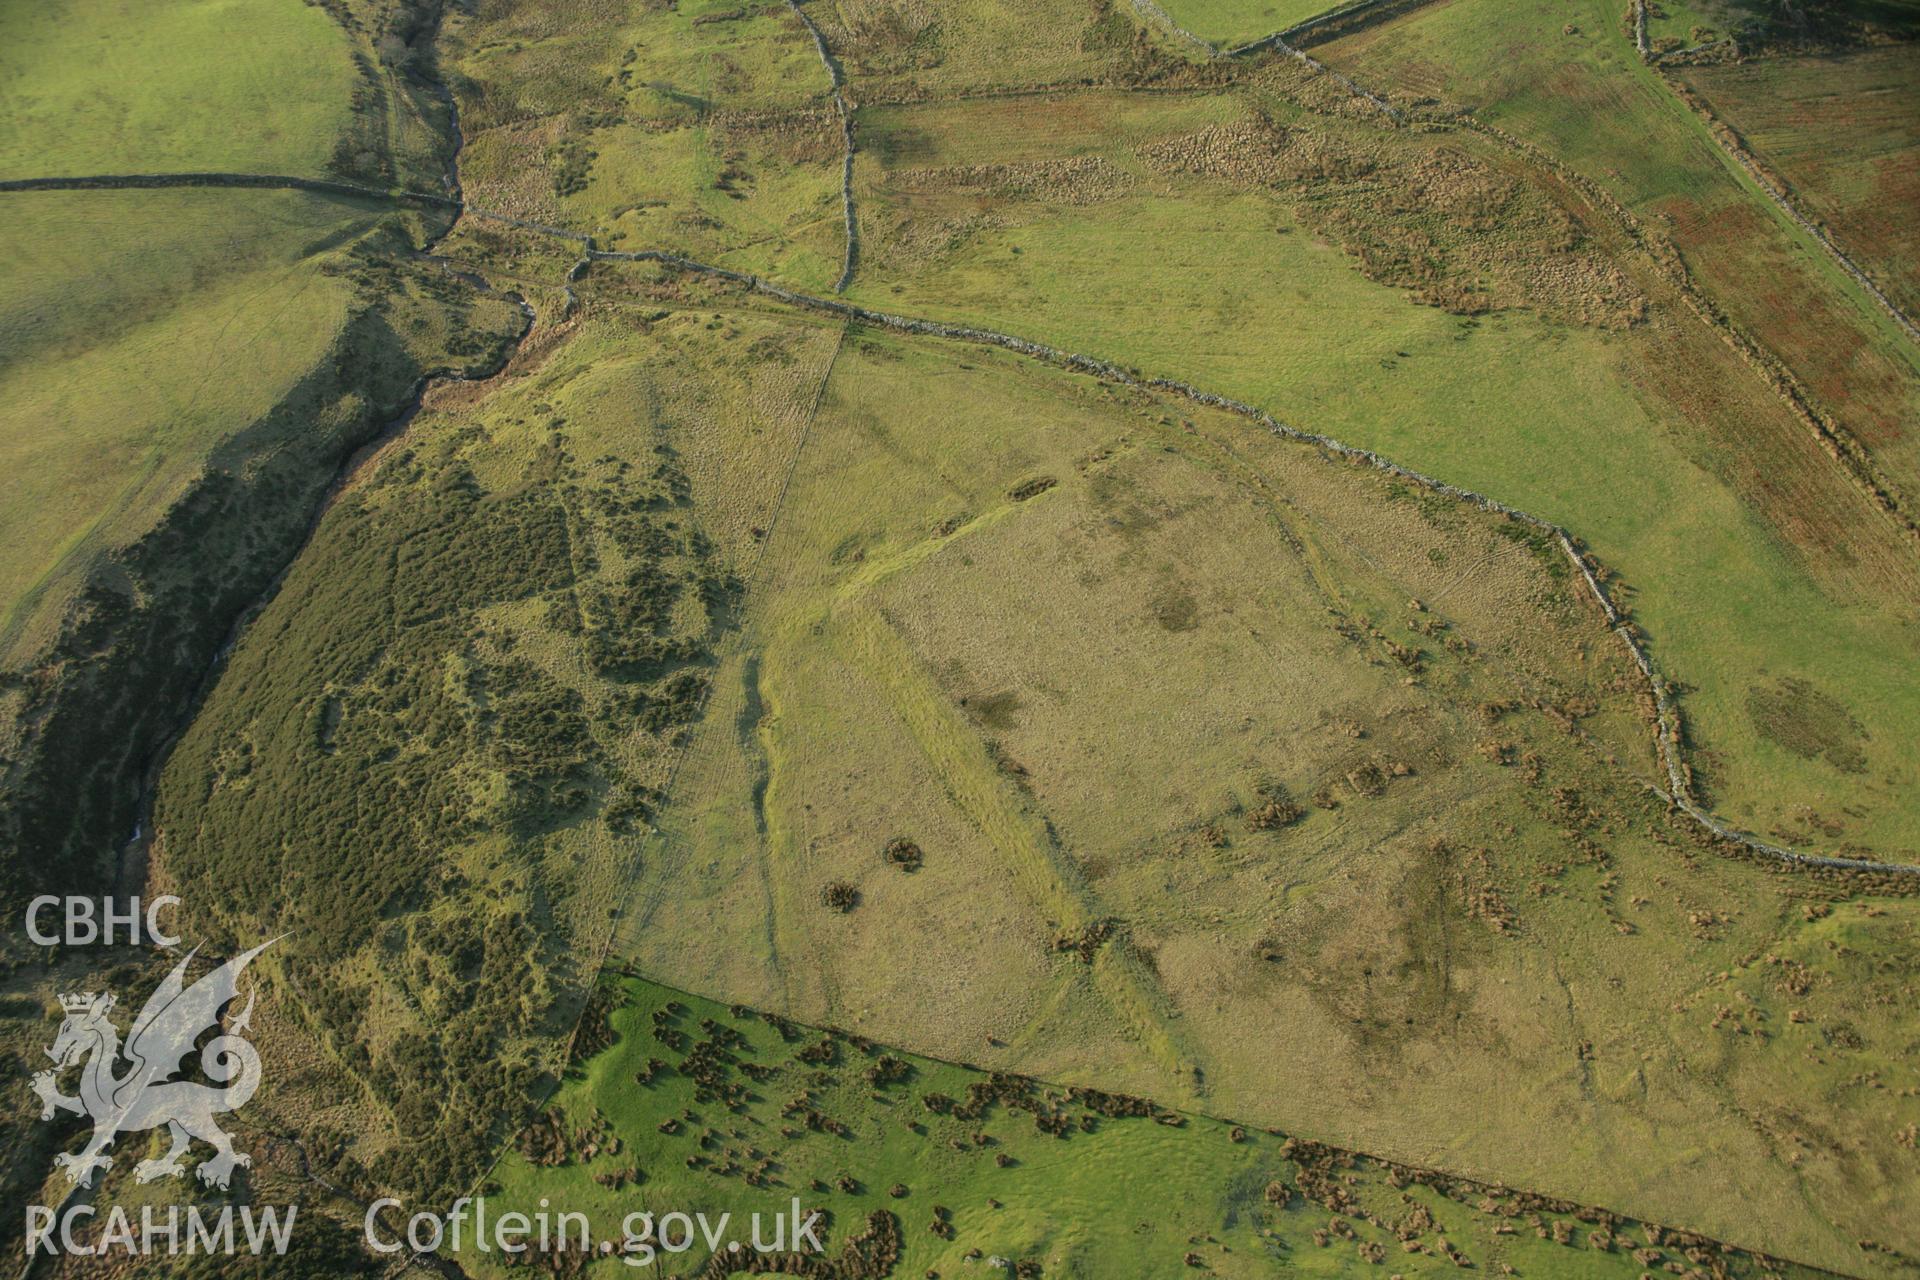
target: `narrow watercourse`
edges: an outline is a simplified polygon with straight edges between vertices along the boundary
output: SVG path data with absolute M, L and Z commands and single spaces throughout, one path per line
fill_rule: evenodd
M 203 707 L 246 629 L 274 599 L 339 497 L 392 442 L 403 436 L 435 386 L 457 382 L 481 384 L 503 375 L 540 320 L 534 306 L 518 293 L 499 291 L 472 272 L 460 270 L 433 251 L 455 229 L 461 216 L 470 215 L 591 246 L 590 239 L 561 229 L 468 207 L 462 200 L 457 161 L 463 142 L 455 99 L 435 82 L 447 110 L 451 144 L 446 179 L 450 194 L 382 189 L 352 182 L 296 176 L 209 172 L 33 178 L 0 181 L 0 193 L 191 188 L 296 190 L 451 214 L 444 226 L 414 252 L 482 294 L 514 302 L 523 317 L 519 332 L 504 344 L 496 362 L 485 371 L 433 370 L 422 374 L 406 397 L 403 408 L 344 458 L 309 518 L 305 532 L 263 590 L 238 613 L 178 717 L 151 754 L 142 773 L 132 832 L 113 861 L 115 895 L 146 894 L 144 883 L 153 837 L 152 814 L 159 780 L 172 749 Z M 284 1143 L 296 1156 L 303 1176 L 313 1184 L 365 1211 L 371 1208 L 365 1201 L 315 1171 L 307 1148 L 298 1137 L 268 1130 L 270 1143 Z M 466 1272 L 445 1255 L 423 1253 L 408 1262 L 451 1280 L 466 1280 Z M 92 1196 L 95 1189 L 74 1185 L 63 1199 L 57 1213 Z M 33 1280 L 43 1255 L 29 1256 L 20 1273 L 21 1280 Z M 567 279 L 576 280 L 588 264 L 583 256 Z M 576 299 L 568 287 L 564 315 L 571 312 Z

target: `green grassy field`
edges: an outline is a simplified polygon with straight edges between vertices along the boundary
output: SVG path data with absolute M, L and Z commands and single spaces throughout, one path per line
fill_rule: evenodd
M 1649 4 L 1647 26 L 1650 45 L 1657 51 L 1687 48 L 1730 36 L 1741 24 L 1741 16 L 1732 6 L 1708 0 L 1692 4 L 1684 0 L 1657 0 Z
M 6 197 L 9 220 L 0 247 L 6 307 L 0 450 L 17 477 L 0 509 L 10 555 L 1 582 L 6 663 L 0 815 L 18 857 L 0 871 L 9 894 L 37 878 L 86 877 L 126 840 L 151 754 L 179 725 L 183 699 L 195 689 L 238 615 L 294 554 L 316 503 L 346 455 L 399 409 L 426 367 L 452 371 L 486 364 L 519 318 L 505 300 L 484 301 L 434 268 L 400 261 L 399 226 L 390 211 L 357 202 L 248 190 L 21 192 Z
M 484 207 L 593 233 L 605 249 L 668 248 L 744 270 L 770 271 L 810 287 L 824 288 L 839 275 L 843 232 L 840 194 L 843 142 L 826 75 L 800 22 L 784 7 L 746 13 L 713 2 L 617 11 L 582 25 L 572 13 L 536 7 L 487 12 L 453 27 L 454 66 L 474 104 L 467 114 L 463 177 L 471 198 Z
M 671 6 L 609 7 L 584 22 L 569 10 L 541 5 L 485 10 L 450 25 L 451 63 L 467 103 L 463 176 L 474 201 L 483 207 L 595 235 L 605 249 L 665 249 L 821 291 L 839 278 L 844 241 L 841 183 L 845 144 L 829 77 L 802 22 L 785 6 L 746 11 L 712 0 Z M 811 10 L 856 98 L 965 91 L 1017 83 L 1143 74 L 1163 61 L 1146 35 L 1114 7 L 1055 3 L 1043 5 L 977 5 L 947 13 L 937 22 L 914 8 L 874 4 L 819 6 Z
M 0 325 L 7 354 L 0 373 L 0 461 L 17 480 L 0 515 L 0 535 L 10 548 L 0 585 L 7 648 L 46 642 L 32 615 L 57 618 L 76 568 L 147 531 L 220 447 L 277 403 L 325 356 L 345 324 L 352 286 L 325 269 L 328 250 L 365 233 L 381 215 L 376 208 L 294 193 L 172 192 L 33 193 L 8 198 L 8 232 L 0 244 Z
M 817 106 L 827 95 L 826 75 L 801 24 L 786 9 L 741 10 L 710 0 L 689 0 L 676 6 L 606 4 L 583 15 L 566 5 L 541 3 L 494 7 L 458 17 L 448 26 L 447 45 L 462 93 L 472 100 L 462 119 L 475 136 L 489 129 L 572 118 L 592 128 L 603 115 L 686 123 L 713 111 L 759 111 Z
M 827 1256 L 862 1257 L 882 1275 L 965 1275 L 986 1265 L 1050 1276 L 1164 1276 L 1191 1268 L 1219 1276 L 1338 1275 L 1385 1265 L 1404 1275 L 1450 1275 L 1460 1267 L 1566 1277 L 1632 1276 L 1699 1247 L 1655 1227 L 1432 1176 L 1199 1115 L 1117 1113 L 1137 1100 L 1081 1094 L 1026 1079 L 999 1077 L 701 999 L 634 978 L 609 979 L 605 1038 L 485 1187 L 490 1214 L 563 1209 L 586 1216 L 596 1239 L 625 1251 L 624 1224 L 643 1237 L 641 1214 L 704 1213 L 716 1226 L 718 1245 L 751 1239 L 750 1214 L 821 1208 Z M 698 1268 L 712 1250 L 702 1241 L 676 1253 L 677 1223 L 650 1237 L 652 1266 L 680 1274 L 726 1274 L 726 1268 Z M 1800 1271 L 1733 1252 L 1716 1256 L 1728 1276 Z M 630 1252 L 588 1264 L 587 1275 L 619 1275 L 648 1255 L 637 1238 Z M 515 1274 L 469 1247 L 458 1260 L 481 1276 Z M 859 1255 L 845 1253 L 854 1237 L 872 1232 Z
M 132 828 L 141 779 L 241 610 L 292 556 L 312 508 L 345 455 L 395 412 L 424 370 L 482 366 L 517 321 L 518 311 L 403 259 L 437 228 L 382 206 L 293 194 L 213 188 L 8 194 L 0 250 L 5 275 L 3 455 L 20 479 L 0 509 L 12 556 L 0 576 L 0 647 L 6 654 L 0 820 L 20 859 L 0 871 L 10 893 L 21 875 L 88 876 Z M 152 6 L 94 3 L 9 11 L 0 21 L 0 90 L 14 126 L 0 145 L 0 174 L 8 178 L 227 170 L 345 178 L 376 185 L 432 186 L 443 179 L 446 122 L 421 79 L 412 9 L 345 1 L 330 8 L 263 0 Z
M 1710 1005 L 1727 964 L 1799 937 L 1803 888 L 1706 856 L 1641 791 L 1646 750 L 1615 650 L 1544 561 L 1448 503 L 1427 503 L 1230 420 L 1134 397 L 1005 356 L 855 332 L 837 357 L 735 648 L 714 671 L 714 694 L 661 814 L 617 946 L 642 970 L 691 988 L 944 1056 L 1239 1116 L 1345 1145 L 1652 1215 L 1843 1268 L 1863 1265 L 1846 1231 L 1908 1247 L 1889 1210 L 1907 1102 L 1871 1105 L 1858 1133 L 1874 1155 L 1828 1166 L 1780 1115 L 1749 1126 L 1758 1078 L 1796 1079 L 1795 1097 L 1822 1097 L 1823 1126 L 1873 1097 L 1838 1060 L 1803 1076 L 1798 1045 L 1777 1042 L 1729 1057 Z M 1871 996 L 1838 984 L 1831 1021 L 1851 1021 L 1911 979 L 1900 962 Z M 1875 954 L 1896 955 L 1910 912 L 1874 906 Z M 1743 1204 L 1767 1206 L 1762 1232 L 1720 1209 L 1730 1177 Z M 901 837 L 921 848 L 924 866 L 902 873 L 882 852 Z M 1885 1006 L 1862 1043 L 1905 1043 Z M 822 903 L 835 884 L 858 895 L 844 914 Z
M 356 75 L 349 38 L 320 5 L 274 0 L 198 0 L 162 5 L 116 0 L 83 0 L 74 4 L 10 6 L 0 17 L 0 107 L 12 124 L 0 146 L 0 178 L 205 170 L 322 175 L 333 156 L 336 141 L 352 127 Z
M 1920 57 L 1911 46 L 1898 45 L 1821 58 L 1770 58 L 1743 65 L 1680 69 L 1675 74 L 1709 102 L 1718 117 L 1738 132 L 1766 166 L 1787 184 L 1806 210 L 1826 225 L 1846 251 L 1910 314 L 1920 307 L 1920 243 L 1908 215 L 1920 194 L 1920 114 L 1910 90 L 1920 70 Z
M 1303 428 L 1325 432 L 1570 526 L 1622 577 L 1663 669 L 1685 684 L 1703 784 L 1730 820 L 1781 836 L 1841 841 L 1896 857 L 1920 839 L 1905 801 L 1912 634 L 1903 605 L 1914 576 L 1913 554 L 1753 375 L 1589 212 L 1570 202 L 1562 225 L 1542 206 L 1534 236 L 1572 236 L 1588 256 L 1585 276 L 1530 275 L 1514 206 L 1487 249 L 1401 213 L 1378 219 L 1380 166 L 1397 163 L 1431 194 L 1431 164 L 1471 156 L 1496 192 L 1527 174 L 1468 136 L 1424 143 L 1307 114 L 1277 98 L 1153 97 L 1095 94 L 1047 99 L 863 110 L 861 186 L 867 233 L 856 297 L 877 307 L 995 326 L 1254 402 Z M 1750 710 L 1760 689 L 1786 678 L 1843 701 L 1873 763 L 1846 767 Z M 1282 154 L 1262 181 L 1255 133 L 1214 170 L 1202 151 L 1236 136 L 1208 122 L 1246 120 L 1250 105 L 1322 140 Z M 1492 313 L 1465 316 L 1409 303 L 1404 287 L 1453 304 L 1456 279 L 1491 293 Z M 1858 657 L 1844 683 L 1822 673 L 1836 643 Z M 1646 321 L 1616 328 L 1638 297 L 1648 309 Z
M 1642 216 L 1680 251 L 1699 283 L 1798 376 L 1822 405 L 1869 448 L 1905 493 L 1920 492 L 1920 441 L 1909 428 L 1920 408 L 1920 351 L 1802 234 L 1768 203 L 1652 68 L 1641 65 L 1616 7 L 1593 0 L 1574 8 L 1544 1 L 1503 5 L 1451 0 L 1321 47 L 1320 57 L 1372 87 L 1409 98 L 1433 97 L 1474 107 L 1479 118 L 1514 132 L 1598 183 Z

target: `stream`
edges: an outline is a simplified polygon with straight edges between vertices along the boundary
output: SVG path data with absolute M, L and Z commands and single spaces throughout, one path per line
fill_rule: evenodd
M 458 173 L 459 156 L 464 144 L 457 103 L 444 81 L 437 77 L 428 86 L 446 109 L 451 145 L 444 177 L 456 212 L 443 229 L 415 251 L 415 257 L 433 262 L 449 275 L 483 295 L 510 300 L 522 311 L 522 328 L 505 347 L 496 365 L 484 373 L 471 375 L 445 370 L 421 375 L 402 408 L 373 435 L 349 453 L 319 499 L 300 542 L 261 592 L 241 609 L 174 724 L 150 756 L 142 774 L 131 833 L 116 855 L 111 893 L 117 898 L 146 893 L 153 836 L 153 811 L 160 776 L 173 749 L 205 703 L 245 631 L 277 595 L 293 565 L 305 554 L 326 515 L 339 498 L 389 445 L 401 437 L 422 407 L 427 393 L 441 383 L 487 383 L 505 371 L 539 320 L 534 308 L 520 293 L 496 291 L 483 277 L 457 268 L 434 252 L 464 217 Z

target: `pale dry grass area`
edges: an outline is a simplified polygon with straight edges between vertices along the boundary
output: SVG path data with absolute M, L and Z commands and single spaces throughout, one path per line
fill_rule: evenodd
M 855 332 L 840 353 L 770 545 L 765 574 L 641 865 L 641 889 L 617 945 L 642 970 L 685 986 L 959 1061 L 1157 1097 L 1386 1154 L 1751 1238 L 1722 1193 L 1775 1215 L 1768 1247 L 1835 1261 L 1851 1253 L 1845 1186 L 1879 1196 L 1904 1102 L 1883 1096 L 1858 1115 L 1874 1154 L 1792 1145 L 1784 1118 L 1754 1113 L 1757 1081 L 1797 1075 L 1798 1047 L 1726 1044 L 1714 992 L 1728 963 L 1795 939 L 1815 886 L 1778 883 L 1702 849 L 1646 790 L 1653 773 L 1639 682 L 1555 547 L 1532 544 L 1517 527 L 1247 426 L 993 353 Z M 905 873 L 882 856 L 900 836 L 921 846 L 925 864 Z M 823 902 L 829 884 L 855 889 L 851 910 Z

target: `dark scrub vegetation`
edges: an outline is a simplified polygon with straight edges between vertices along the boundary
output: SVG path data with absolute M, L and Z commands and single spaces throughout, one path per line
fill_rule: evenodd
M 185 714 L 237 619 L 258 599 L 300 547 L 316 505 L 346 457 L 400 413 L 425 376 L 436 369 L 482 370 L 496 363 L 519 318 L 512 308 L 433 271 L 393 265 L 391 244 L 364 245 L 336 268 L 354 279 L 361 298 L 330 355 L 262 418 L 225 445 L 148 535 L 97 560 L 51 645 L 2 674 L 13 727 L 7 758 L 0 761 L 0 841 L 14 853 L 0 862 L 0 897 L 20 901 L 34 893 L 91 890 L 134 825 L 144 773 Z
M 276 599 L 242 642 L 220 687 L 168 762 L 158 814 L 166 879 L 219 918 L 202 923 L 235 939 L 285 931 L 284 960 L 303 997 L 309 1032 L 390 1117 L 399 1140 L 343 1172 L 416 1197 L 467 1184 L 555 1066 L 605 921 L 606 848 L 637 827 L 654 797 L 632 760 L 637 744 L 673 734 L 698 708 L 711 646 L 737 590 L 689 519 L 685 477 L 663 452 L 650 474 L 611 459 L 580 465 L 558 416 L 500 432 L 449 413 L 414 424 L 403 447 L 339 500 Z

